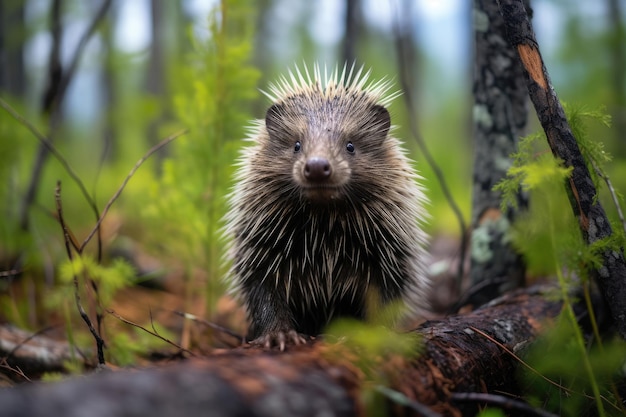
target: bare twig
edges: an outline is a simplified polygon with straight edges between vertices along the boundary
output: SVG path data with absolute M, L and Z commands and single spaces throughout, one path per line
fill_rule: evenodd
M 173 313 L 179 316 L 193 321 L 201 324 L 237 339 L 241 341 L 242 344 L 245 343 L 245 337 L 229 329 L 212 322 L 206 320 L 198 317 L 195 315 L 189 313 L 178 311 L 173 311 Z
M 42 109 L 44 113 L 50 113 L 54 106 L 54 103 L 59 91 L 60 81 L 62 74 L 61 51 L 61 46 L 63 34 L 63 27 L 61 23 L 62 0 L 53 0 L 50 10 L 50 26 L 51 44 L 50 53 L 48 59 L 48 79 L 46 89 L 42 98 Z M 35 168 L 40 168 L 37 164 Z M 38 158 L 42 155 L 38 154 Z
M 406 29 L 400 21 L 401 17 L 397 15 L 393 27 L 396 46 L 399 74 L 401 86 L 406 108 L 409 115 L 409 127 L 413 137 L 433 172 L 449 205 L 453 211 L 458 222 L 460 231 L 460 258 L 458 266 L 457 277 L 459 289 L 464 272 L 465 258 L 467 250 L 467 225 L 460 209 L 458 205 L 454 199 L 441 170 L 434 158 L 428 149 L 423 138 L 418 129 L 414 101 L 412 97 L 410 82 L 410 70 L 406 55 L 407 49 L 404 33 Z
M 111 198 L 104 208 L 95 226 L 85 239 L 80 247 L 80 251 L 84 250 L 85 247 L 99 228 L 110 208 L 120 195 L 130 179 L 141 165 L 154 153 L 172 141 L 188 132 L 186 128 L 167 137 L 157 144 L 152 147 L 145 155 L 138 160 L 114 195 Z
M 35 198 L 38 185 L 40 181 L 43 166 L 51 149 L 53 133 L 59 121 L 59 108 L 62 103 L 69 85 L 76 71 L 80 59 L 88 42 L 94 34 L 97 27 L 104 17 L 113 0 L 104 0 L 99 10 L 95 15 L 87 29 L 79 41 L 78 45 L 71 59 L 67 70 L 63 72 L 60 61 L 61 24 L 60 20 L 61 0 L 53 2 L 52 15 L 53 48 L 50 58 L 50 79 L 49 86 L 44 96 L 43 111 L 50 114 L 49 131 L 48 140 L 41 143 L 38 149 L 31 178 L 22 203 L 22 217 L 20 221 L 22 229 L 26 230 L 28 226 L 28 210 Z M 99 215 L 96 204 L 87 192 L 83 184 L 78 183 L 97 219 Z M 102 259 L 102 250 L 100 232 L 98 232 L 98 260 Z M 70 174 L 76 181 L 75 175 Z
M 391 401 L 401 405 L 417 413 L 417 415 L 424 417 L 441 417 L 441 414 L 437 413 L 433 411 L 428 407 L 408 397 L 402 393 L 398 391 L 389 388 L 385 386 L 380 385 L 376 387 L 376 391 L 388 398 Z
M 489 340 L 510 355 L 517 361 L 521 364 L 526 368 L 540 377 L 550 384 L 551 384 L 558 388 L 571 393 L 575 393 L 575 392 L 553 381 L 546 377 L 541 374 L 531 366 L 518 356 L 506 346 L 497 340 L 481 330 L 473 326 L 469 326 L 469 329 L 475 332 Z M 587 398 L 593 399 L 593 397 L 589 397 Z
M 12 350 L 7 353 L 2 359 L 3 361 L 7 361 L 11 356 L 23 346 L 31 340 L 57 327 L 56 325 L 52 325 L 39 330 L 31 334 L 27 337 L 22 340 L 14 346 Z
M 544 376 L 518 356 L 506 346 L 483 331 L 473 326 L 469 326 L 468 328 L 489 340 L 500 348 L 533 373 L 555 387 L 570 394 L 575 394 L 584 397 L 588 399 L 595 400 L 595 397 L 568 388 Z M 602 399 L 617 410 L 622 411 L 620 407 L 605 397 L 601 396 Z
M 102 214 L 100 214 L 96 204 L 82 181 L 65 158 L 43 134 L 31 123 L 23 117 L 9 104 L 0 97 L 0 106 L 21 124 L 29 130 L 50 152 L 61 164 L 68 174 L 77 185 L 93 210 L 96 213 L 98 221 L 90 233 L 80 246 L 75 245 L 77 250 L 80 254 L 92 238 L 94 234 L 98 231 L 105 216 L 112 205 L 121 193 L 130 179 L 141 165 L 153 154 L 172 141 L 188 132 L 186 128 L 167 137 L 157 144 L 152 147 L 143 157 L 138 160 L 114 195 L 111 198 L 103 210 Z
M 544 410 L 532 407 L 526 403 L 512 398 L 494 394 L 473 392 L 475 393 L 451 393 L 451 399 L 455 401 L 488 403 L 496 405 L 504 409 L 510 410 L 514 410 L 522 412 L 526 415 L 531 415 L 543 417 L 556 417 L 558 416 Z
M 194 353 L 186 349 L 172 341 L 159 334 L 152 324 L 153 331 L 150 330 L 138 324 L 124 318 L 118 314 L 113 310 L 107 308 L 106 312 L 122 322 L 137 328 L 149 334 L 158 338 L 163 341 L 180 350 L 193 356 L 197 356 Z
M 0 98 L 0 106 L 20 123 L 28 129 L 49 151 L 61 164 L 68 174 L 77 185 L 93 210 L 98 220 L 96 224 L 90 233 L 80 246 L 70 229 L 66 226 L 62 216 L 60 197 L 60 182 L 58 183 L 57 194 L 57 213 L 58 219 L 63 229 L 65 241 L 69 258 L 72 259 L 71 250 L 71 245 L 80 254 L 96 233 L 100 234 L 100 226 L 109 209 L 119 196 L 132 176 L 148 157 L 178 137 L 186 133 L 186 129 L 173 134 L 163 140 L 148 151 L 135 165 L 131 170 L 117 191 L 109 201 L 105 207 L 101 215 L 100 214 L 96 204 L 82 181 L 65 158 L 54 146 L 34 125 L 24 118 L 11 106 L 7 102 Z M 78 299 L 79 312 L 83 320 L 87 319 L 88 325 L 98 344 L 103 342 L 80 304 L 80 299 Z M 99 363 L 104 364 L 104 357 L 99 346 Z M 98 291 L 97 286 L 92 281 L 92 285 L 97 297 Z M 98 259 L 100 259 L 100 252 L 101 244 L 99 244 Z M 97 321 L 100 322 L 100 314 Z
M 623 229 L 625 237 L 626 235 L 626 223 L 617 194 L 608 175 L 605 174 L 603 170 L 598 167 L 595 161 L 591 161 L 593 167 L 598 176 L 604 180 L 607 185 L 609 192 L 611 196 Z
M 111 5 L 112 0 L 104 0 L 101 5 L 100 9 L 95 14 L 87 29 L 81 38 L 78 44 L 67 69 L 63 74 L 59 84 L 59 89 L 57 94 L 57 98 L 59 101 L 63 100 L 68 87 L 76 71 L 79 62 L 89 41 L 95 33 L 98 26 L 103 19 Z
M 0 368 L 2 368 L 6 369 L 22 378 L 23 378 L 23 380 L 27 382 L 31 382 L 31 379 L 26 376 L 24 372 L 18 367 L 14 367 L 10 366 L 6 360 L 7 359 L 4 359 L 0 360 Z
M 104 352 L 104 341 L 94 327 L 89 317 L 83 308 L 81 303 L 80 290 L 77 276 L 75 272 L 73 277 L 74 287 L 74 295 L 77 308 L 81 317 L 88 327 L 96 342 L 98 361 L 99 365 L 103 366 L 105 365 Z M 57 180 L 57 185 L 55 195 L 55 199 L 59 221 L 62 228 L 67 254 L 70 261 L 73 261 L 70 239 L 70 234 L 63 217 L 61 198 L 61 182 Z
M 22 273 L 23 273 L 24 270 L 22 269 L 12 269 L 14 270 L 0 271 L 0 278 L 7 278 L 16 276 Z
M 59 162 L 67 173 L 80 189 L 84 197 L 88 202 L 90 206 L 96 213 L 98 212 L 96 204 L 87 190 L 81 179 L 76 173 L 62 154 L 57 150 L 49 139 L 43 134 L 31 123 L 17 112 L 13 107 L 1 98 L 0 99 L 0 106 L 16 120 L 25 127 L 39 140 L 40 144 L 46 148 Z

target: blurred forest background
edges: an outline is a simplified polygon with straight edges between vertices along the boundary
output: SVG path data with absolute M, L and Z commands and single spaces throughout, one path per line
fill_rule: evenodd
M 218 306 L 223 270 L 219 229 L 234 163 L 251 119 L 263 117 L 269 100 L 258 92 L 294 66 L 318 62 L 331 68 L 349 61 L 372 69 L 372 79 L 390 78 L 399 90 L 396 37 L 410 43 L 410 79 L 416 114 L 408 114 L 403 98 L 397 98 L 391 108 L 392 120 L 424 177 L 432 205 L 429 231 L 435 240 L 445 235 L 457 241 L 460 234 L 457 220 L 409 130 L 409 120 L 415 121 L 467 222 L 471 213 L 473 32 L 470 0 L 274 0 L 172 1 L 160 0 L 88 1 L 66 0 L 1 0 L 0 5 L 0 97 L 28 121 L 20 123 L 5 110 L 0 110 L 0 272 L 0 321 L 35 330 L 50 325 L 76 345 L 90 346 L 92 342 L 74 306 L 73 281 L 77 277 L 87 314 L 101 327 L 110 361 L 123 365 L 137 358 L 130 352 L 161 341 L 126 326 L 104 312 L 109 308 L 129 320 L 155 328 L 187 347 L 208 330 L 194 327 L 173 313 L 182 310 L 209 319 L 229 306 Z M 600 123 L 589 127 L 590 138 L 602 142 L 615 159 L 606 169 L 617 190 L 626 190 L 626 4 L 623 0 L 581 1 L 569 0 L 532 0 L 534 25 L 553 83 L 561 100 L 597 109 L 603 106 L 614 120 L 611 130 Z M 86 242 L 104 208 L 138 160 L 165 137 L 181 135 L 154 154 L 136 171 L 104 219 L 100 232 Z M 83 254 L 69 260 L 58 216 L 57 202 L 62 204 L 63 218 Z M 52 143 L 85 187 L 82 191 L 65 167 L 33 133 L 34 128 Z M 534 120 L 528 132 L 538 129 Z

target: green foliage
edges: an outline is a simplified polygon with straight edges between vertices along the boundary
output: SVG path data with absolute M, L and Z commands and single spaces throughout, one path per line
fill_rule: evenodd
M 505 417 L 505 415 L 503 411 L 499 409 L 489 408 L 487 408 L 479 413 L 476 417 Z
M 555 273 L 555 258 L 561 265 L 573 256 L 589 252 L 580 235 L 563 186 L 565 179 L 571 174 L 571 169 L 564 168 L 550 153 L 542 153 L 538 158 L 527 160 L 538 136 L 530 136 L 520 141 L 519 152 L 513 156 L 513 164 L 507 174 L 507 178 L 495 186 L 502 192 L 502 206 L 504 210 L 517 205 L 516 194 L 520 188 L 530 194 L 528 209 L 520 213 L 512 228 L 511 239 L 514 245 L 524 256 L 529 272 L 539 275 Z
M 582 277 L 586 276 L 587 269 L 598 264 L 599 260 L 598 255 L 608 247 L 618 247 L 623 244 L 623 238 L 618 229 L 612 238 L 596 242 L 588 246 L 583 241 L 565 191 L 564 184 L 571 174 L 572 167 L 565 168 L 561 160 L 555 159 L 547 146 L 547 141 L 544 134 L 532 134 L 520 140 L 517 152 L 512 155 L 513 163 L 505 178 L 494 187 L 502 193 L 501 206 L 503 212 L 510 208 L 518 209 L 516 195 L 520 189 L 530 194 L 530 201 L 528 209 L 521 212 L 513 229 L 512 240 L 519 251 L 524 254 L 530 272 L 537 274 L 555 274 L 557 269 L 564 266 L 577 271 Z M 588 135 L 588 125 L 590 121 L 597 121 L 608 127 L 610 122 L 610 117 L 604 114 L 602 110 L 590 110 L 582 106 L 564 105 L 568 120 L 584 157 L 588 165 L 598 191 L 601 187 L 597 172 L 603 173 L 604 165 L 611 160 L 610 155 L 605 152 L 601 142 L 590 139 Z
M 543 133 L 535 133 L 520 139 L 517 152 L 511 155 L 513 162 L 506 179 L 502 180 L 495 188 L 503 193 L 502 200 L 502 209 L 506 211 L 507 207 L 517 208 L 517 202 L 515 196 L 521 185 L 531 188 L 535 185 L 540 183 L 544 172 L 533 172 L 533 167 L 528 164 L 538 163 L 542 158 L 548 158 L 545 154 L 550 152 L 546 144 L 547 140 Z M 602 171 L 602 167 L 612 159 L 605 150 L 601 141 L 590 139 L 588 126 L 592 122 L 598 122 L 606 127 L 610 127 L 610 116 L 605 113 L 603 109 L 593 110 L 581 105 L 569 105 L 564 103 L 563 105 L 569 124 L 583 156 L 588 163 L 588 167 L 597 189 L 601 187 L 596 168 Z M 545 169 L 558 170 L 558 167 L 554 167 Z M 521 184 L 526 181 L 528 184 Z
M 62 381 L 65 377 L 65 375 L 59 372 L 50 372 L 44 374 L 41 379 L 42 382 L 57 382 Z
M 415 332 L 399 333 L 392 329 L 391 323 L 398 317 L 403 307 L 401 303 L 393 303 L 389 305 L 380 305 L 380 298 L 374 293 L 370 293 L 368 297 L 368 315 L 365 321 L 347 318 L 341 318 L 334 320 L 323 333 L 331 337 L 335 336 L 339 337 L 341 347 L 346 349 L 353 354 L 354 359 L 352 363 L 360 368 L 370 382 L 377 384 L 384 383 L 384 376 L 378 373 L 388 359 L 392 357 L 398 357 L 409 360 L 419 354 L 418 346 L 420 341 L 418 336 Z
M 11 118 L 4 110 L 0 109 L 0 178 L 3 182 L 0 191 L 0 259 L 5 259 L 15 254 L 23 248 L 28 247 L 32 244 L 32 237 L 23 233 L 20 229 L 21 201 L 21 194 L 23 185 L 27 180 L 29 173 L 27 164 L 31 155 L 35 151 L 36 140 L 32 138 L 30 133 Z M 0 265 L 1 269 L 10 265 Z M 18 106 L 18 111 L 23 111 L 23 109 Z
M 119 332 L 111 335 L 107 339 L 108 352 L 111 359 L 120 366 L 128 366 L 137 362 L 137 357 L 145 354 L 145 352 L 151 352 L 168 346 L 164 341 L 140 329 L 135 327 L 132 333 Z M 158 324 L 153 323 L 154 329 L 160 335 L 170 340 L 174 339 L 171 333 Z
M 348 360 L 351 365 L 357 366 L 365 376 L 364 388 L 361 393 L 361 399 L 365 406 L 368 415 L 379 415 L 388 407 L 386 398 L 399 404 L 403 404 L 409 400 L 399 393 L 387 388 L 389 384 L 388 376 L 385 372 L 386 367 L 391 363 L 392 372 L 405 362 L 410 360 L 419 354 L 419 347 L 420 339 L 415 332 L 399 333 L 382 324 L 378 317 L 370 317 L 370 322 L 344 318 L 333 321 L 324 333 L 329 340 L 338 335 L 339 344 L 332 346 L 329 353 L 343 360 Z M 381 322 L 386 322 L 388 318 L 384 317 Z M 384 311 L 383 317 L 388 314 Z
M 602 167 L 612 159 L 610 155 L 604 150 L 604 146 L 602 142 L 598 140 L 592 140 L 589 136 L 589 124 L 593 122 L 599 123 L 607 128 L 611 127 L 611 119 L 610 115 L 606 114 L 604 108 L 594 110 L 582 105 L 569 105 L 565 103 L 563 105 L 572 132 L 576 138 L 582 154 L 584 156 L 595 186 L 599 191 L 603 184 L 599 179 L 598 170 L 603 173 Z
M 544 135 L 531 135 L 521 140 L 506 178 L 495 186 L 503 195 L 502 206 L 504 210 L 510 207 L 517 208 L 515 195 L 519 189 L 529 193 L 529 207 L 520 212 L 514 225 L 511 238 L 515 247 L 523 254 L 530 272 L 536 274 L 557 276 L 560 288 L 560 296 L 564 304 L 563 312 L 554 330 L 545 335 L 544 339 L 530 350 L 527 361 L 535 368 L 536 373 L 525 371 L 523 377 L 527 383 L 531 398 L 538 405 L 547 403 L 549 408 L 563 415 L 580 415 L 582 409 L 595 406 L 599 415 L 605 415 L 605 403 L 612 404 L 619 402 L 612 394 L 612 383 L 616 371 L 626 358 L 624 343 L 615 343 L 603 348 L 603 342 L 598 340 L 593 348 L 588 347 L 578 323 L 571 298 L 571 288 L 585 287 L 588 271 L 600 267 L 600 254 L 608 247 L 618 247 L 623 244 L 623 238 L 619 234 L 590 245 L 585 244 L 567 197 L 564 186 L 571 174 L 571 168 L 567 168 L 546 149 Z M 604 163 L 610 160 L 601 145 L 589 139 L 586 126 L 590 118 L 608 125 L 609 119 L 600 111 L 591 111 L 581 107 L 566 106 L 567 116 L 591 172 L 601 172 Z M 599 334 L 592 314 L 592 324 L 597 339 Z M 557 388 L 548 380 L 558 381 L 561 387 Z M 598 188 L 598 176 L 594 176 Z M 591 305 L 587 295 L 587 306 Z
M 596 384 L 604 403 L 607 415 L 621 414 L 616 405 L 620 400 L 615 397 L 613 381 L 620 379 L 619 372 L 626 359 L 626 342 L 616 339 L 603 346 L 596 345 L 588 350 L 583 349 L 576 343 L 578 330 L 566 314 L 562 314 L 552 330 L 539 339 L 528 353 L 525 360 L 536 372 L 525 370 L 520 374 L 528 395 L 527 400 L 538 407 L 544 408 L 564 416 L 576 416 L 587 414 L 584 410 L 595 408 L 593 393 Z M 582 366 L 588 360 L 593 375 L 589 375 L 587 367 Z
M 233 163 L 250 116 L 245 110 L 256 95 L 255 83 L 260 74 L 248 63 L 252 50 L 254 9 L 250 1 L 230 0 L 221 2 L 208 17 L 208 39 L 200 39 L 198 34 L 191 34 L 194 49 L 182 63 L 174 68 L 174 110 L 178 122 L 189 129 L 190 133 L 179 139 L 173 147 L 171 156 L 164 161 L 160 181 L 151 188 L 150 203 L 144 213 L 156 222 L 160 239 L 168 239 L 163 246 L 167 254 L 182 261 L 188 270 L 193 265 L 209 272 L 208 304 L 212 304 L 214 284 L 220 276 L 220 254 L 219 223 L 225 212 L 225 196 L 228 192 Z
M 341 335 L 342 341 L 344 345 L 353 351 L 358 352 L 358 366 L 367 373 L 372 364 L 381 360 L 381 358 L 390 355 L 400 355 L 404 357 L 409 357 L 416 354 L 414 349 L 418 344 L 418 340 L 416 334 L 411 332 L 402 334 L 390 329 L 385 326 L 368 323 L 353 319 L 338 319 L 326 330 L 325 334 L 331 335 Z
M 88 255 L 76 256 L 73 260 L 64 262 L 59 267 L 59 277 L 61 283 L 69 284 L 76 278 L 82 277 L 92 281 L 97 284 L 100 301 L 104 304 L 109 304 L 112 298 L 118 290 L 129 286 L 134 283 L 135 272 L 133 268 L 123 260 L 118 258 L 114 259 L 110 266 L 104 266 Z

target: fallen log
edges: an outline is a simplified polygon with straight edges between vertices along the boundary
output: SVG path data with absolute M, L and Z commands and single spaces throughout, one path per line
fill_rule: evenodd
M 57 372 L 66 372 L 65 364 L 79 354 L 67 342 L 54 340 L 45 336 L 46 331 L 50 328 L 34 333 L 28 332 L 9 324 L 2 324 L 0 328 L 0 365 L 5 365 L 10 377 L 21 381 L 27 377 L 36 377 L 44 373 Z
M 53 415 L 78 416 L 149 416 L 153 417 L 209 415 L 230 416 L 272 416 L 281 415 L 302 416 L 325 415 L 352 416 L 365 414 L 362 392 L 368 385 L 363 372 L 347 359 L 351 355 L 328 354 L 342 348 L 340 344 L 317 342 L 306 346 L 296 346 L 283 353 L 249 348 L 222 350 L 200 359 L 196 358 L 165 366 L 138 370 L 102 371 L 83 377 L 73 377 L 57 383 L 31 383 L 0 391 L 1 415 L 34 417 Z M 400 357 L 386 358 L 380 372 L 384 374 L 391 388 L 413 401 L 412 406 L 389 400 L 383 402 L 387 414 L 406 415 L 409 409 L 430 409 L 433 415 L 474 415 L 477 406 L 451 402 L 452 393 L 495 392 L 515 392 L 515 371 L 519 361 L 513 355 L 531 342 L 561 310 L 561 302 L 544 296 L 544 289 L 536 287 L 509 294 L 470 313 L 425 323 L 415 330 L 421 337 L 415 348 L 423 353 L 412 359 Z

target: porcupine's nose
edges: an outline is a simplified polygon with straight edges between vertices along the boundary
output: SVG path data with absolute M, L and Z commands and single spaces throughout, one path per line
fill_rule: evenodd
M 307 180 L 314 182 L 323 182 L 329 178 L 332 172 L 331 165 L 327 158 L 315 156 L 308 159 L 306 162 L 304 169 L 304 175 Z

